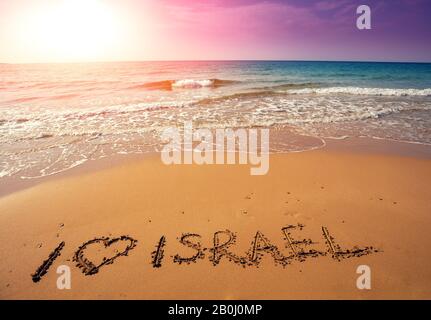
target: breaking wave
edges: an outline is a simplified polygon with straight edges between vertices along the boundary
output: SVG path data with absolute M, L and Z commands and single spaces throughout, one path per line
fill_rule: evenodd
M 146 83 L 132 86 L 128 89 L 135 89 L 158 90 L 167 90 L 169 91 L 175 89 L 187 89 L 210 88 L 215 88 L 234 84 L 240 81 L 229 80 L 215 79 L 181 79 L 179 80 L 166 80 L 151 82 Z

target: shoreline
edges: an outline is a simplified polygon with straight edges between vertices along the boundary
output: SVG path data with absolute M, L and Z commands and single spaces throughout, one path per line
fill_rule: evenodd
M 3 275 L 0 280 L 0 297 L 4 299 L 86 299 L 124 299 L 128 298 L 161 299 L 300 299 L 429 299 L 431 295 L 431 263 L 428 252 L 431 240 L 427 226 L 431 223 L 429 182 L 431 178 L 429 150 L 416 150 L 418 157 L 411 157 L 414 148 L 389 145 L 382 149 L 378 141 L 374 146 L 381 154 L 370 153 L 371 149 L 358 142 L 355 147 L 346 140 L 327 144 L 326 148 L 306 152 L 271 155 L 269 174 L 262 176 L 250 176 L 249 167 L 244 165 L 166 166 L 156 157 L 126 161 L 111 167 L 73 174 L 41 183 L 33 187 L 0 198 L 0 271 Z M 73 260 L 82 245 L 94 238 L 107 237 L 112 239 L 129 236 L 138 241 L 127 255 L 116 257 L 112 264 L 100 266 L 96 275 L 86 275 L 75 265 L 83 262 Z M 229 252 L 251 264 L 243 266 L 223 255 L 215 266 L 211 259 L 217 231 L 222 236 L 230 232 L 235 233 L 236 241 L 228 247 Z M 83 255 L 95 263 L 124 252 L 126 243 L 121 241 L 112 247 L 97 241 L 83 251 Z M 347 256 L 339 261 L 333 259 L 321 231 L 327 229 L 342 252 L 373 247 L 377 250 L 360 256 Z M 314 249 L 325 254 L 307 257 L 304 262 L 293 256 L 283 229 L 290 226 L 291 239 L 311 239 L 313 244 L 297 243 L 298 248 Z M 62 240 L 66 243 L 60 255 L 39 282 L 33 283 L 30 277 Z M 372 290 L 358 290 L 356 286 L 358 265 L 369 265 L 372 271 Z M 72 290 L 58 290 L 56 268 L 65 264 L 71 268 Z M 153 266 L 154 253 L 162 236 L 166 239 L 161 267 Z M 200 245 L 203 256 L 180 264 L 174 257 L 191 258 L 198 251 L 186 241 Z M 275 247 L 285 261 L 264 248 L 266 241 Z M 393 151 L 402 152 L 406 155 L 393 155 Z
M 312 152 L 316 150 L 324 150 L 333 152 L 386 155 L 424 159 L 431 159 L 431 146 L 426 144 L 367 137 L 328 138 L 315 137 L 311 136 L 303 136 L 307 139 L 320 139 L 325 143 L 321 146 L 313 147 L 309 150 L 286 152 L 278 152 L 273 154 L 288 154 Z M 4 182 L 0 188 L 0 199 L 16 192 L 22 191 L 50 181 L 88 173 L 95 172 L 124 165 L 131 162 L 142 161 L 149 158 L 161 157 L 159 153 L 153 152 L 152 153 L 134 154 L 123 155 L 119 154 L 114 155 L 101 159 L 93 160 L 89 160 L 82 164 L 58 173 L 38 178 L 26 179 L 22 179 L 16 176 L 1 178 Z M 288 131 L 287 134 L 292 134 Z

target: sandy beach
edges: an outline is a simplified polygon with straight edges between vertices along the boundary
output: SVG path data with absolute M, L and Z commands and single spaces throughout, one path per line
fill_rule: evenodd
M 430 222 L 431 168 L 429 147 L 409 144 L 393 144 L 383 141 L 347 140 L 329 142 L 326 148 L 306 152 L 271 155 L 269 173 L 264 176 L 250 176 L 248 165 L 164 165 L 157 155 L 125 161 L 99 170 L 84 170 L 39 183 L 28 188 L 4 195 L 0 200 L 0 299 L 95 299 L 99 298 L 192 299 L 347 299 L 431 298 Z M 359 290 L 356 286 L 358 265 L 368 265 L 371 270 L 371 290 Z M 58 290 L 56 284 L 58 276 L 56 269 L 61 265 L 69 266 L 71 271 L 71 290 Z M 32 276 L 54 250 L 64 241 L 59 255 L 38 282 L 33 282 Z M 336 252 L 332 252 L 325 236 L 325 230 L 330 236 Z M 94 274 L 86 275 L 92 264 Z

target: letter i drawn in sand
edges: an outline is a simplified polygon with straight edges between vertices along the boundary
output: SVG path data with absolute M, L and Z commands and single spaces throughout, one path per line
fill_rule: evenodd
M 32 279 L 34 283 L 39 282 L 44 275 L 48 272 L 49 268 L 56 259 L 60 255 L 62 250 L 65 245 L 65 242 L 63 241 L 51 252 L 47 260 L 45 260 L 32 276 Z
M 166 244 L 166 240 L 165 236 L 162 236 L 159 241 L 155 251 L 152 252 L 152 256 L 153 260 L 152 259 L 152 264 L 154 268 L 159 268 L 162 266 L 162 262 L 164 255 L 164 248 Z

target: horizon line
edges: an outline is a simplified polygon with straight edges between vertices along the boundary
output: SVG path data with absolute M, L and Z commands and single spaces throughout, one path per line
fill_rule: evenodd
M 94 61 L 72 61 L 58 62 L 60 61 L 52 62 L 0 62 L 0 65 L 20 65 L 43 64 L 81 64 L 104 63 L 129 63 L 152 62 L 335 62 L 358 63 L 399 63 L 422 64 L 430 64 L 431 60 L 427 61 L 416 61 L 408 60 L 404 61 L 394 60 L 385 61 L 381 60 L 342 60 L 325 60 L 293 59 L 179 59 L 175 60 L 165 59 L 167 60 L 161 59 L 160 60 L 154 59 L 147 59 L 143 60 L 116 60 Z

